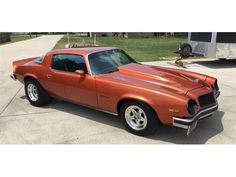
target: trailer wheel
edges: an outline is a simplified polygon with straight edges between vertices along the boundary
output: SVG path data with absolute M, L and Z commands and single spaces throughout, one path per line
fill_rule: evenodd
M 185 43 L 181 45 L 180 48 L 180 54 L 181 58 L 187 58 L 191 56 L 192 52 L 192 48 L 190 44 Z

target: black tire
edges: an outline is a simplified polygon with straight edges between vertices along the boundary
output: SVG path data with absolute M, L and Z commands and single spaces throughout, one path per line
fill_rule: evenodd
M 30 79 L 32 78 L 25 80 L 25 93 L 28 100 L 33 106 L 41 107 L 41 106 L 45 105 L 51 101 L 51 98 L 38 82 L 34 79 Z M 32 88 L 32 85 L 36 87 L 38 95 L 38 99 L 34 100 L 33 100 L 29 94 L 29 91 L 28 93 L 27 89 L 30 85 Z
M 192 54 L 192 48 L 190 44 L 185 43 L 181 45 L 180 48 L 180 54 L 182 58 L 187 58 L 191 56 Z
M 152 134 L 156 132 L 159 121 L 157 116 L 155 112 L 151 107 L 146 104 L 142 102 L 134 101 L 128 101 L 130 102 L 125 102 L 125 103 L 121 105 L 120 112 L 120 116 L 124 125 L 128 131 L 134 134 L 141 136 L 146 136 Z M 147 122 L 145 128 L 141 130 L 137 130 L 131 127 L 127 121 L 125 115 L 125 111 L 126 113 L 127 108 L 130 108 L 130 106 L 137 106 L 142 109 L 145 113 L 146 114 Z

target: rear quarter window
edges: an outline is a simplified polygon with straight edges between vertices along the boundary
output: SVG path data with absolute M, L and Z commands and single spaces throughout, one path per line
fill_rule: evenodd
M 41 56 L 37 58 L 36 57 L 35 62 L 40 63 L 42 63 L 44 60 L 44 56 Z

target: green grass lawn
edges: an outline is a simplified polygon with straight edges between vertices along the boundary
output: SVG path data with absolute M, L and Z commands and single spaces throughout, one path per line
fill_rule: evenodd
M 2 45 L 16 42 L 25 40 L 32 39 L 36 37 L 35 35 L 31 35 L 31 38 L 30 35 L 11 35 L 10 37 L 10 41 L 5 43 L 1 43 L 0 45 Z
M 31 35 L 31 38 L 30 35 L 11 35 L 10 38 L 11 41 L 8 41 L 12 43 L 12 42 L 16 42 L 25 40 L 35 38 L 36 36 L 35 35 Z
M 112 46 L 120 48 L 124 50 L 132 57 L 138 61 L 152 61 L 172 59 L 179 56 L 172 52 L 177 51 L 180 43 L 184 43 L 188 40 L 186 38 L 176 37 L 169 37 L 147 38 L 132 38 L 124 39 L 126 38 L 104 37 L 98 37 L 96 41 L 97 46 L 98 45 L 107 46 Z M 73 36 L 70 36 L 70 43 L 73 44 L 75 43 L 79 45 L 83 45 L 85 43 L 86 45 L 93 44 L 93 38 Z M 66 34 L 57 44 L 53 49 L 64 48 L 67 43 L 67 39 Z

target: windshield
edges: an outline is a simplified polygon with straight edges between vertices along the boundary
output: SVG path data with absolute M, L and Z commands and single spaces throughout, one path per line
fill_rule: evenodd
M 111 50 L 103 51 L 90 54 L 88 57 L 89 62 L 91 71 L 92 74 L 95 75 L 109 73 L 117 71 L 119 66 L 125 65 L 131 63 L 137 63 L 136 61 L 129 56 L 123 51 L 119 49 L 113 49 Z

